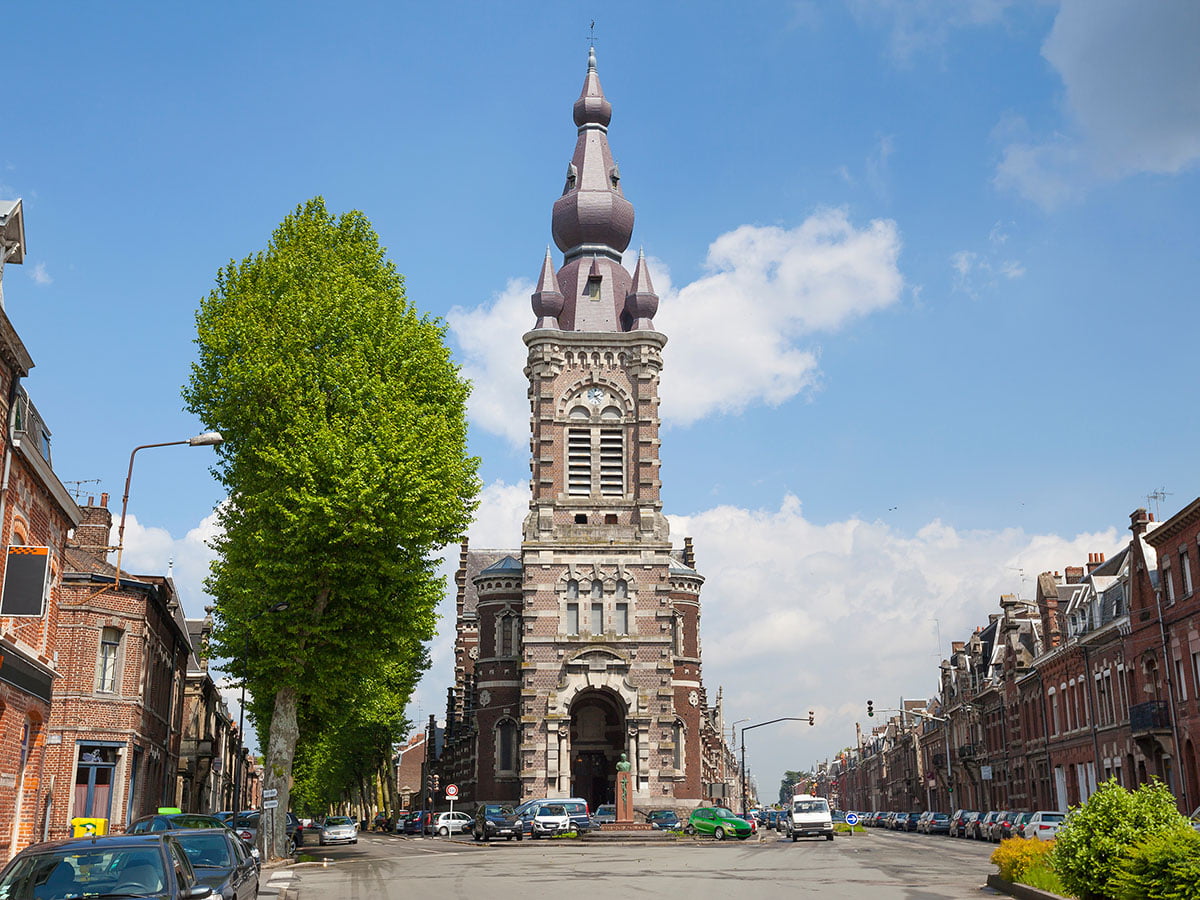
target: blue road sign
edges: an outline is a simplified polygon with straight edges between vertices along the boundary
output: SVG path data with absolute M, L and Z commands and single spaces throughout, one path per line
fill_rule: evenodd
M 846 823 L 852 827 L 858 824 L 859 818 L 855 813 L 848 813 L 846 816 Z

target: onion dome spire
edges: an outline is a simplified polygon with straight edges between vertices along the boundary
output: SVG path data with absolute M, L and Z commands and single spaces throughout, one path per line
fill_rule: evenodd
M 625 304 L 626 321 L 630 322 L 629 330 L 654 330 L 653 317 L 656 313 L 659 305 L 659 297 L 654 291 L 643 250 L 639 249 L 639 254 L 631 285 L 627 294 Z
M 537 320 L 534 329 L 560 329 L 558 316 L 563 310 L 564 298 L 560 290 L 556 276 L 550 248 L 547 246 L 545 258 L 535 291 L 531 296 L 532 307 Z
M 563 194 L 553 206 L 552 229 L 555 242 L 568 261 L 583 254 L 601 253 L 617 261 L 628 245 L 632 234 L 634 218 L 633 206 L 624 198 L 620 185 L 620 174 L 608 143 L 607 134 L 612 108 L 604 95 L 596 69 L 594 47 L 589 52 L 588 69 L 580 96 L 573 106 L 574 121 L 578 127 L 577 145 L 569 167 Z

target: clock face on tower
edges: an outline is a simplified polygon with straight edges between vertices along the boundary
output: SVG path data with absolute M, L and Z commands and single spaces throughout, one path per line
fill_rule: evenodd
M 594 386 L 588 389 L 587 394 L 588 401 L 594 406 L 599 406 L 605 397 L 605 392 L 600 388 Z

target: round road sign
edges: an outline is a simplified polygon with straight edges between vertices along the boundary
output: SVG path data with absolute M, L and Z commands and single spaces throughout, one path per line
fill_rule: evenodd
M 848 813 L 846 816 L 846 823 L 852 827 L 858 824 L 859 818 L 855 813 Z
M 448 798 L 457 798 L 459 791 L 457 784 L 448 784 L 445 788 L 445 796 Z

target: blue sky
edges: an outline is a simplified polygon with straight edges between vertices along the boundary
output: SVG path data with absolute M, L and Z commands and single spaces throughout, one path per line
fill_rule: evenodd
M 100 478 L 117 505 L 131 447 L 185 437 L 201 428 L 181 410 L 197 305 L 221 264 L 261 249 L 282 216 L 311 195 L 368 214 L 421 309 L 447 317 L 458 356 L 476 383 L 471 441 L 487 485 L 473 543 L 515 546 L 528 473 L 521 334 L 533 322 L 527 299 L 550 237 L 550 210 L 575 141 L 570 109 L 582 83 L 592 18 L 602 83 L 615 109 L 609 137 L 638 218 L 632 248 L 645 247 L 663 303 L 657 323 L 669 336 L 663 387 L 663 492 L 677 541 L 692 534 L 706 585 L 703 630 L 710 697 L 723 684 L 729 720 L 818 712 L 818 726 L 754 731 L 747 757 L 766 782 L 850 744 L 865 698 L 929 693 L 939 652 L 987 619 L 1002 592 L 1031 592 L 1033 576 L 1118 547 L 1131 511 L 1162 487 L 1166 515 L 1194 498 L 1198 420 L 1188 396 L 1197 324 L 1200 116 L 1200 8 L 1189 0 L 1025 2 L 1001 0 L 832 0 L 828 2 L 536 4 L 31 4 L 4 12 L 8 94 L 0 153 L 0 198 L 23 197 L 29 252 L 4 274 L 7 310 L 38 364 L 26 384 L 54 433 L 55 467 L 64 481 Z M 211 509 L 222 498 L 203 450 L 171 448 L 138 455 L 126 561 L 158 573 L 172 556 L 190 613 L 199 614 Z M 440 709 L 450 677 L 448 619 L 412 712 Z

